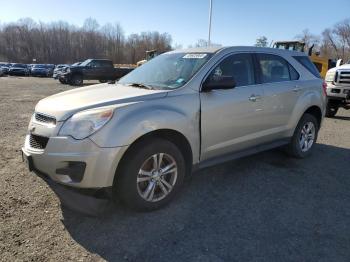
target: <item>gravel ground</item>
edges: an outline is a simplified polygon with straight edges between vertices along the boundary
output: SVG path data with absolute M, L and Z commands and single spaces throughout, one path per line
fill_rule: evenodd
M 69 88 L 51 79 L 0 77 L 0 132 L 0 155 L 0 261 L 24 261 L 98 261 L 102 260 L 117 261 L 268 261 L 350 261 L 350 255 L 350 111 L 340 110 L 336 118 L 325 120 L 312 156 L 304 160 L 289 159 L 279 150 L 273 150 L 199 171 L 186 183 L 184 189 L 168 207 L 152 213 L 132 213 L 117 205 L 111 212 L 100 217 L 87 217 L 61 206 L 61 202 L 43 180 L 27 171 L 21 161 L 20 152 L 27 126 L 35 104 L 41 98 Z

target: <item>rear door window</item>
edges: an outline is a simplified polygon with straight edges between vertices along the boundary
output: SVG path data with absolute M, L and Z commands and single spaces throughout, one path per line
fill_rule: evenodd
M 100 60 L 99 62 L 100 66 L 105 68 L 112 67 L 112 63 L 109 61 Z
M 258 65 L 260 68 L 261 75 L 261 79 L 262 83 L 284 82 L 285 81 L 298 80 L 299 76 L 298 72 L 283 58 L 279 56 L 270 54 L 257 54 L 258 61 Z
M 294 67 L 289 64 L 290 79 L 293 80 L 298 80 L 300 76 L 298 72 L 294 69 Z
M 99 67 L 99 65 L 98 61 L 91 61 L 89 64 L 89 66 L 94 68 Z

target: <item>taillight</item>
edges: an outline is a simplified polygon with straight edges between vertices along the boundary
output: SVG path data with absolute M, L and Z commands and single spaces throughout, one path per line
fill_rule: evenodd
M 327 94 L 327 90 L 326 92 L 327 88 L 327 84 L 324 80 L 322 84 L 324 94 L 326 97 Z

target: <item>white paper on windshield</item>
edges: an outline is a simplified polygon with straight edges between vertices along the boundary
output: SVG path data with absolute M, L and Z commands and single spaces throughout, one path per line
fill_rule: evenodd
M 193 53 L 191 54 L 187 54 L 182 58 L 187 59 L 202 59 L 208 55 L 206 54 L 197 54 Z

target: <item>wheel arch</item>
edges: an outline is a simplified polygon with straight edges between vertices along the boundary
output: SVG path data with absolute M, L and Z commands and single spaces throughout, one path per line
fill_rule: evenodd
M 186 165 L 186 176 L 190 174 L 192 170 L 193 160 L 193 152 L 190 143 L 186 137 L 178 131 L 171 129 L 158 129 L 144 134 L 135 140 L 128 148 L 124 153 L 116 168 L 114 177 L 113 184 L 115 184 L 118 178 L 118 172 L 126 162 L 127 157 L 137 145 L 147 140 L 158 138 L 164 139 L 171 142 L 179 148 L 184 157 Z
M 303 115 L 307 113 L 313 115 L 316 119 L 318 123 L 318 128 L 320 128 L 322 120 L 322 111 L 320 107 L 315 105 L 311 106 L 304 111 Z

